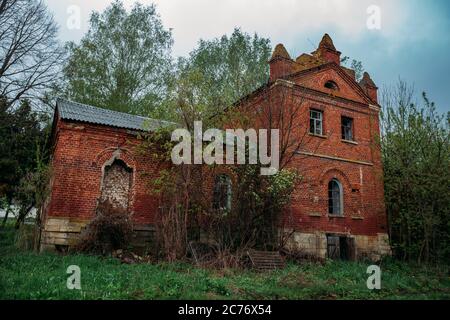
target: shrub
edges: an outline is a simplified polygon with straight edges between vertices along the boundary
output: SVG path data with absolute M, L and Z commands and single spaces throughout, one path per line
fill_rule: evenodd
M 15 247 L 22 250 L 32 250 L 33 248 L 34 241 L 35 235 L 35 227 L 34 225 L 26 224 L 21 224 L 18 231 L 16 234 L 15 239 Z
M 133 231 L 131 220 L 127 210 L 113 206 L 109 201 L 100 202 L 96 211 L 96 217 L 87 225 L 85 230 L 82 233 L 80 241 L 76 248 L 77 251 L 99 254 L 108 254 L 117 249 L 127 249 L 130 244 Z

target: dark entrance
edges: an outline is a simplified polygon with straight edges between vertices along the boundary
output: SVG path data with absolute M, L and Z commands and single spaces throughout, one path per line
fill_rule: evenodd
M 346 236 L 329 234 L 327 237 L 327 252 L 328 258 L 336 260 L 355 260 L 355 252 L 354 239 Z

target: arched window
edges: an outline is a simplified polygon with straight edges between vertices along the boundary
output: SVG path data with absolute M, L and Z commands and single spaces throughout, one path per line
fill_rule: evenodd
M 213 202 L 213 208 L 217 210 L 231 210 L 231 200 L 232 196 L 231 194 L 232 188 L 231 179 L 228 175 L 224 174 L 216 175 L 214 187 Z
M 343 215 L 343 190 L 342 185 L 337 179 L 333 179 L 329 182 L 328 186 L 329 206 L 329 214 L 336 215 Z
M 334 81 L 331 80 L 327 81 L 324 85 L 324 87 L 332 90 L 339 90 L 339 87 L 338 86 Z

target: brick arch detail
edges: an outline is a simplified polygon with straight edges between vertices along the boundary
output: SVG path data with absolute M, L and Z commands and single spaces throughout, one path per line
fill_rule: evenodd
M 328 169 L 323 170 L 321 174 L 319 179 L 319 183 L 323 185 L 326 183 L 328 186 L 328 182 L 333 178 L 334 178 L 338 179 L 341 183 L 346 184 L 350 189 L 352 186 L 352 184 L 346 174 L 342 171 L 338 169 L 334 168 L 326 168 Z
M 110 147 L 101 151 L 95 158 L 93 165 L 98 166 L 104 167 L 108 161 L 110 165 L 114 160 L 121 160 L 126 163 L 128 167 L 133 169 L 135 172 L 137 168 L 137 164 L 132 154 L 128 149 L 114 147 Z
M 236 186 L 237 184 L 237 177 L 235 173 L 229 168 L 226 166 L 216 166 L 213 170 L 213 178 L 215 179 L 216 176 L 221 175 L 226 175 L 230 177 L 232 185 L 232 190 L 235 184 Z

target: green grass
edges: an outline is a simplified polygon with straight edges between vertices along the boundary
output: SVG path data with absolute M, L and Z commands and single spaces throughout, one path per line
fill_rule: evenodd
M 448 266 L 426 267 L 402 263 L 391 260 L 382 263 L 382 290 L 367 290 L 366 284 L 368 263 L 359 263 L 332 261 L 322 264 L 308 263 L 300 265 L 289 264 L 285 269 L 267 273 L 237 270 L 209 270 L 198 268 L 186 263 L 175 263 L 145 264 L 125 265 L 114 259 L 82 255 L 37 254 L 15 249 L 10 245 L 14 238 L 12 232 L 0 232 L 0 299 L 450 299 L 450 277 Z M 67 277 L 66 270 L 69 265 L 78 265 L 81 269 L 81 290 L 70 290 L 66 288 Z

